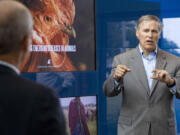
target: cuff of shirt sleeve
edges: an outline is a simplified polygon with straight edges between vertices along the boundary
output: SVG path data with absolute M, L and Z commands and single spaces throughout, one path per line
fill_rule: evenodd
M 119 85 L 119 82 L 114 79 L 115 88 L 116 87 Z
M 170 88 L 170 92 L 173 94 L 176 94 L 176 86 L 172 86 L 174 87 Z
M 170 86 L 168 86 L 169 89 L 172 94 L 176 94 L 176 82 L 174 82 L 174 84 Z M 175 81 L 175 80 L 174 79 L 174 81 Z
M 120 93 L 120 91 L 124 88 L 121 84 L 121 83 L 115 80 L 114 81 L 114 87 L 115 85 L 114 90 L 115 92 Z

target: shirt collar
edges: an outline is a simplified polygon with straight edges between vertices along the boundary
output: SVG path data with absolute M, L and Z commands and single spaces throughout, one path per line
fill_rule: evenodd
M 13 65 L 7 62 L 3 61 L 0 60 L 0 65 L 2 65 L 6 66 L 10 68 L 18 74 L 20 74 L 20 72 L 18 68 L 17 68 Z
M 151 55 L 155 55 L 156 57 L 157 53 L 157 46 L 156 48 L 153 53 L 152 51 L 150 54 Z M 139 49 L 142 56 L 144 56 L 144 53 L 139 43 Z

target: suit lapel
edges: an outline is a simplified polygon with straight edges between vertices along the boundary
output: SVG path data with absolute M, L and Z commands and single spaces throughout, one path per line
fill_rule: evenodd
M 160 70 L 165 69 L 166 63 L 167 65 L 166 57 L 163 52 L 162 50 L 158 49 L 157 57 L 155 69 L 162 69 Z M 153 80 L 151 90 L 151 92 L 152 90 L 151 95 L 154 93 L 156 86 L 159 81 L 157 80 Z
M 150 91 L 148 83 L 147 76 L 145 71 L 143 62 L 141 56 L 140 52 L 138 47 L 137 47 L 134 53 L 131 57 L 130 62 L 131 66 L 134 71 L 132 73 L 136 79 L 136 80 L 141 84 L 139 85 L 144 87 L 145 88 L 142 88 L 146 90 L 148 95 L 150 95 Z

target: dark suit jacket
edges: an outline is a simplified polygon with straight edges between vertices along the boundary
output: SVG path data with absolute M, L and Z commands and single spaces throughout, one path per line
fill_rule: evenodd
M 1 65 L 0 66 L 0 135 L 66 135 L 65 121 L 59 102 L 58 98 L 52 90 L 34 82 L 24 78 L 16 74 L 11 68 Z
M 153 80 L 152 86 L 150 91 L 143 63 L 140 52 L 139 53 L 139 48 L 137 48 L 122 54 L 115 56 L 112 66 L 112 72 L 108 79 L 104 82 L 104 93 L 108 96 L 114 96 L 122 92 L 122 103 L 118 125 L 118 135 L 148 135 L 150 129 L 152 135 L 176 135 L 176 122 L 174 110 L 173 97 L 174 96 L 170 91 L 166 84 L 156 80 Z M 158 49 L 156 64 L 156 69 L 163 69 L 168 72 L 170 76 L 174 78 L 176 82 L 176 89 L 177 91 L 175 95 L 178 98 L 180 98 L 180 58 Z M 131 72 L 129 72 L 122 78 L 124 79 L 119 80 L 119 85 L 116 86 L 112 77 L 115 68 L 119 64 L 125 65 L 131 69 Z

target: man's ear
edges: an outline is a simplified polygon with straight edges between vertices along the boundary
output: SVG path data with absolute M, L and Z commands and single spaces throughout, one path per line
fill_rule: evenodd
M 137 29 L 136 32 L 136 36 L 139 40 L 139 33 Z
M 32 43 L 31 35 L 27 35 L 24 37 L 23 44 L 22 42 L 23 47 L 22 47 L 24 51 L 28 52 L 29 50 L 29 48 Z
M 162 38 L 161 37 L 161 32 L 159 32 L 158 39 Z
M 30 46 L 32 43 L 31 35 L 26 35 L 23 40 L 21 46 L 19 54 L 20 54 L 21 64 L 20 68 L 21 72 L 27 62 L 29 58 L 30 54 L 30 49 L 29 51 Z

